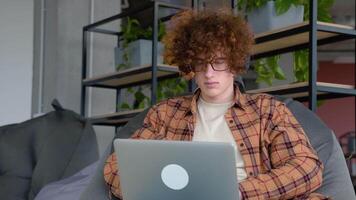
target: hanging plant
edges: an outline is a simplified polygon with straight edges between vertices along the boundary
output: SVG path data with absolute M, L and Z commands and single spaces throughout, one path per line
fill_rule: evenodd
M 301 82 L 308 81 L 309 75 L 309 50 L 307 49 L 302 49 L 304 50 L 300 50 L 293 52 L 294 61 L 293 68 L 295 80 L 297 82 Z M 319 0 L 318 3 L 318 13 L 317 20 L 319 21 L 328 22 L 332 22 L 332 17 L 330 11 L 331 8 L 334 3 L 334 0 L 325 0 L 321 1 Z M 309 19 L 309 1 L 308 1 L 303 5 L 305 6 L 304 13 L 304 21 L 308 21 Z
M 272 85 L 272 81 L 275 79 L 281 80 L 285 80 L 286 79 L 285 75 L 283 71 L 279 65 L 280 55 L 276 55 L 278 56 L 274 56 L 266 58 L 256 60 L 253 67 L 254 67 L 254 71 L 258 74 L 256 81 L 258 83 L 264 82 L 268 84 L 268 85 Z
M 159 101 L 172 97 L 177 96 L 187 91 L 188 85 L 188 81 L 182 78 L 173 78 L 169 79 L 166 79 L 158 82 L 157 89 L 157 101 Z M 150 85 L 142 85 L 144 86 L 139 86 L 136 90 L 131 87 L 127 88 L 127 91 L 129 94 L 134 96 L 134 100 L 132 104 L 128 104 L 130 103 L 124 102 L 118 106 L 120 110 L 124 110 L 141 109 L 149 107 L 151 102 L 151 98 L 149 96 L 145 95 L 144 90 L 148 89 Z

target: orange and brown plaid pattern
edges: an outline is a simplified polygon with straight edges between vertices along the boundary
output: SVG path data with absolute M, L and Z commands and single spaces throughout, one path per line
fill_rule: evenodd
M 239 189 L 244 199 L 262 200 L 263 199 L 308 199 L 312 200 L 329 199 L 317 193 L 312 193 L 322 184 L 322 164 L 316 155 L 316 153 L 312 148 L 302 128 L 285 104 L 266 94 L 258 94 L 254 95 L 242 94 L 235 86 L 235 96 L 234 103 L 225 114 L 225 118 L 231 131 L 243 158 L 246 172 L 249 176 L 244 181 L 240 182 Z M 197 113 L 197 107 L 196 103 L 200 93 L 198 89 L 193 96 L 180 97 L 166 100 L 152 107 L 149 111 L 145 119 L 141 128 L 135 132 L 132 138 L 139 139 L 180 140 L 191 141 L 193 137 L 195 121 Z M 121 199 L 121 194 L 119 178 L 116 156 L 112 153 L 107 160 L 104 169 L 104 177 L 112 193 Z

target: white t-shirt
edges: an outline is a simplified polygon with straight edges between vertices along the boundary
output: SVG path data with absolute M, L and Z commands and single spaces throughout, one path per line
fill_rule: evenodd
M 241 155 L 235 141 L 233 137 L 230 129 L 228 126 L 224 116 L 227 110 L 233 104 L 230 102 L 221 104 L 209 103 L 205 101 L 200 97 L 197 104 L 198 110 L 198 115 L 193 137 L 193 141 L 198 141 L 221 142 L 227 142 L 233 144 L 235 151 L 237 179 L 239 183 L 240 182 L 245 179 L 246 179 L 247 175 L 244 167 L 244 163 Z

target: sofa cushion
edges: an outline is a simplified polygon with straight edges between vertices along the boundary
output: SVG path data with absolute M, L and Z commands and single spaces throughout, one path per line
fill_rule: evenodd
M 106 184 L 104 179 L 103 172 L 104 165 L 107 158 L 113 151 L 113 146 L 111 142 L 101 157 L 99 161 L 99 163 L 94 175 L 88 186 L 81 195 L 80 200 L 92 200 L 105 199 L 109 199 L 109 193 L 110 195 L 109 188 Z M 129 138 L 136 130 L 142 126 L 142 123 L 148 111 L 148 108 L 137 115 L 133 118 L 124 126 L 116 133 L 115 138 Z M 114 196 L 112 196 L 112 199 L 118 199 Z
M 334 145 L 329 146 L 333 153 L 330 156 L 326 163 L 324 163 L 323 182 L 322 187 L 317 190 L 319 192 L 326 195 L 331 197 L 335 200 L 354 199 L 356 200 L 355 190 L 352 186 L 352 183 L 342 150 L 335 136 L 333 136 Z
M 30 134 L 23 134 L 23 130 L 20 125 L 8 125 L 0 128 L 0 160 L 8 162 L 0 162 L 0 174 L 4 174 L 5 172 L 8 174 L 17 174 L 18 172 L 22 172 L 18 175 L 25 177 L 32 173 L 32 167 L 27 164 L 32 162 L 33 158 L 32 152 L 31 152 L 29 143 L 26 141 L 31 139 Z M 18 127 L 19 127 L 19 131 L 13 131 Z M 14 165 L 16 163 L 19 165 Z M 16 146 L 13 144 L 17 144 Z
M 280 100 L 283 101 L 293 114 L 303 128 L 310 142 L 313 147 L 317 152 L 320 159 L 325 164 L 332 152 L 332 148 L 329 148 L 334 144 L 333 137 L 333 133 L 331 129 L 326 126 L 324 122 L 320 120 L 320 118 L 302 104 L 301 103 L 288 98 L 289 99 L 284 99 L 281 97 L 276 97 Z
M 352 186 L 352 184 L 344 156 L 341 147 L 332 130 L 325 125 L 325 123 L 320 120 L 320 118 L 302 104 L 291 99 L 285 99 L 278 97 L 280 100 L 285 102 L 287 107 L 289 108 L 303 128 L 310 141 L 311 144 L 317 152 L 319 158 L 324 165 L 323 178 L 322 186 L 316 192 L 332 197 L 335 200 L 356 199 L 355 192 Z
M 35 200 L 49 200 L 47 199 L 56 200 L 78 200 L 83 190 L 88 186 L 89 182 L 93 176 L 98 164 L 98 160 L 73 175 L 67 178 L 62 179 L 48 184 L 42 188 L 40 192 L 36 195 Z
M 115 138 L 130 138 L 133 134 L 135 132 L 140 128 L 142 127 L 142 125 L 147 113 L 148 113 L 149 109 L 145 109 L 145 110 L 138 114 L 133 118 L 124 126 L 117 132 L 116 133 Z
M 72 111 L 61 108 L 57 101 L 52 102 L 56 110 L 39 117 L 17 124 L 0 127 L 0 182 L 7 182 L 14 185 L 10 187 L 0 187 L 0 197 L 11 194 L 14 194 L 12 199 L 16 197 L 24 197 L 21 199 L 33 199 L 42 187 L 50 182 L 62 179 L 72 175 L 79 170 L 97 160 L 98 156 L 98 152 L 96 138 L 94 131 L 90 123 Z
M 0 187 L 0 196 L 5 196 L 9 197 L 12 196 L 13 198 L 6 198 L 7 199 L 12 199 L 14 198 L 19 199 L 27 199 L 27 196 L 30 189 L 31 180 L 32 176 L 32 172 L 35 165 L 35 156 L 34 149 L 30 142 L 33 139 L 32 134 L 30 134 L 25 131 L 29 123 L 22 123 L 22 124 L 6 126 L 1 128 L 0 129 L 0 181 L 1 185 L 6 185 L 6 187 Z
M 10 175 L 6 174 L 4 175 L 0 175 L 0 186 L 1 184 L 0 191 L 1 199 L 12 200 L 21 200 L 28 199 L 27 196 L 28 191 L 31 180 L 30 178 L 18 176 L 16 175 Z

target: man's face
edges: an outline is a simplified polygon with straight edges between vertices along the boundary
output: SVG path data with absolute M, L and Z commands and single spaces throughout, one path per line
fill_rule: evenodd
M 198 59 L 194 62 L 193 66 L 195 73 L 195 80 L 198 86 L 201 90 L 201 94 L 204 100 L 213 103 L 223 103 L 231 101 L 233 97 L 233 90 L 234 74 L 230 70 L 227 64 L 226 59 L 224 55 L 220 53 L 216 53 L 214 57 L 208 60 Z

